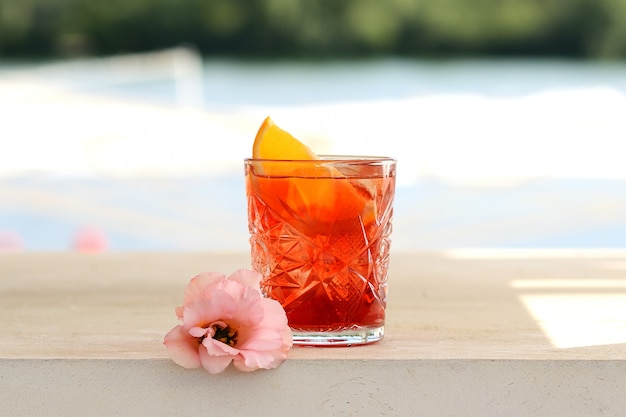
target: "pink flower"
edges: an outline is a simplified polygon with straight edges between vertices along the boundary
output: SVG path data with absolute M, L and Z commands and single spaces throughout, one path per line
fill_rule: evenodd
M 252 371 L 260 368 L 267 369 L 276 368 L 285 360 L 292 345 L 292 337 L 284 309 L 277 301 L 263 297 L 259 288 L 261 274 L 253 271 L 240 269 L 228 277 L 214 272 L 202 273 L 191 279 L 185 290 L 183 305 L 176 308 L 176 313 L 182 324 L 175 327 L 165 336 L 164 343 L 173 361 L 184 368 L 197 368 L 201 366 L 210 373 L 215 374 L 224 371 L 232 361 L 237 370 Z

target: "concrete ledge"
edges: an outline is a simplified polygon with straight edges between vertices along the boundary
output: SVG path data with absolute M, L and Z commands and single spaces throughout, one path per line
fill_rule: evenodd
M 289 360 L 276 370 L 245 374 L 231 370 L 214 377 L 200 370 L 187 371 L 170 362 L 161 342 L 164 334 L 177 323 L 172 309 L 182 301 L 182 290 L 191 276 L 206 269 L 227 273 L 249 265 L 248 254 L 116 253 L 97 255 L 24 253 L 0 255 L 0 416 L 132 415 L 161 416 L 201 414 L 216 415 L 310 415 L 555 416 L 624 415 L 626 399 L 626 251 L 483 251 L 394 253 L 386 337 L 381 343 L 353 348 L 293 348 Z
M 625 361 L 457 360 L 358 361 L 346 360 L 288 360 L 280 369 L 246 374 L 231 370 L 219 376 L 211 376 L 202 371 L 186 371 L 166 360 L 32 360 L 0 360 L 2 372 L 1 410 L 3 416 L 168 416 L 181 415 L 274 416 L 278 415 L 385 416 L 594 416 L 598 415 L 621 416 L 626 407 L 624 376 L 626 372 Z

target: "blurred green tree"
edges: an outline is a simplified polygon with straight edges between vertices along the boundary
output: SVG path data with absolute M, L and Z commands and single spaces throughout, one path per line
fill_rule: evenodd
M 621 58 L 626 56 L 626 0 L 570 0 L 565 4 L 561 0 L 386 0 L 137 0 L 0 0 L 0 54 L 5 57 L 49 57 L 86 54 L 112 54 L 153 50 L 183 44 L 194 44 L 203 54 L 239 57 L 329 57 L 383 55 L 424 56 L 451 56 L 550 55 L 589 58 Z

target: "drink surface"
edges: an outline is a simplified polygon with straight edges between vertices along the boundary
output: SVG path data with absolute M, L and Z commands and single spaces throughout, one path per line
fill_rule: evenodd
M 393 196 L 395 184 L 395 172 L 360 177 L 353 172 L 349 176 L 303 177 L 272 177 L 255 172 L 254 167 L 248 166 L 246 176 L 253 267 L 264 275 L 262 289 L 266 295 L 279 301 L 286 311 L 290 326 L 295 330 L 323 332 L 379 327 L 384 324 L 384 310 L 386 299 Z

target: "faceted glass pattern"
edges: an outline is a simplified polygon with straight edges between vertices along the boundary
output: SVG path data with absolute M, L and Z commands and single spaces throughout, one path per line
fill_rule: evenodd
M 290 325 L 294 331 L 294 342 L 302 344 L 355 344 L 371 342 L 382 338 L 384 324 L 395 183 L 395 160 L 356 159 L 345 161 L 332 161 L 332 176 L 314 177 L 275 177 L 263 175 L 261 166 L 255 166 L 252 160 L 246 161 L 246 178 L 251 250 L 253 268 L 263 274 L 262 289 L 265 295 L 279 301 L 285 309 Z

